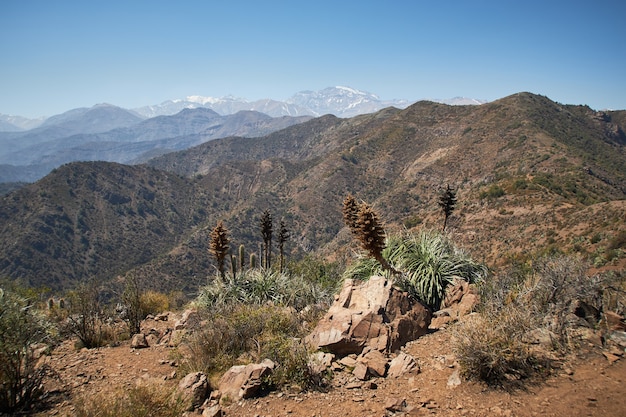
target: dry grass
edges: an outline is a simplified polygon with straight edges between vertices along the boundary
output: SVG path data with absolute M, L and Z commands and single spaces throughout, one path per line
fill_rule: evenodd
M 109 391 L 82 397 L 76 404 L 75 416 L 80 417 L 180 417 L 185 410 L 184 402 L 174 389 L 161 385 L 151 384 L 153 385 L 140 385 L 127 389 L 119 389 L 113 392 Z

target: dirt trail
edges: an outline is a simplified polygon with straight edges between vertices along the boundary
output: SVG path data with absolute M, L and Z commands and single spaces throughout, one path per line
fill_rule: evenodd
M 355 383 L 351 375 L 344 373 L 337 374 L 332 388 L 325 392 L 293 393 L 274 392 L 265 397 L 240 401 L 223 408 L 225 416 L 280 416 L 327 417 L 404 415 L 409 416 L 483 416 L 528 417 L 543 416 L 566 417 L 589 416 L 626 416 L 626 358 L 610 363 L 598 347 L 587 346 L 584 353 L 571 360 L 559 371 L 545 381 L 514 392 L 505 392 L 486 388 L 483 384 L 465 381 L 453 388 L 448 387 L 448 380 L 458 368 L 451 351 L 449 331 L 439 330 L 406 345 L 404 351 L 416 358 L 421 368 L 420 372 L 396 378 L 378 378 L 362 383 Z M 53 391 L 50 397 L 53 407 L 34 414 L 38 416 L 72 416 L 81 396 L 105 392 L 117 392 L 138 383 L 155 383 L 175 386 L 181 376 L 172 357 L 172 347 L 154 346 L 144 349 L 131 349 L 129 340 L 115 347 L 76 351 L 71 341 L 67 341 L 53 351 L 48 361 L 61 377 L 49 386 Z M 173 322 L 144 322 L 145 330 L 158 326 L 172 326 Z M 399 411 L 393 412 L 387 408 L 393 408 Z

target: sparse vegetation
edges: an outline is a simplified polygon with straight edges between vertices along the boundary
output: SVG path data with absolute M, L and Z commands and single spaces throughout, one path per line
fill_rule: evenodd
M 34 404 L 44 395 L 42 383 L 45 377 L 49 375 L 51 369 L 46 365 L 37 365 L 38 356 L 34 350 L 44 348 L 52 342 L 52 326 L 26 299 L 0 288 L 0 412 L 7 413 L 15 411 L 20 408 Z
M 180 417 L 185 410 L 184 402 L 176 392 L 170 388 L 154 384 L 149 385 L 139 385 L 129 388 L 120 389 L 112 393 L 108 392 L 91 395 L 84 395 L 77 403 L 75 413 L 76 417 Z
M 69 315 L 64 330 L 78 338 L 84 348 L 93 348 L 103 346 L 107 341 L 107 335 L 111 334 L 106 323 L 105 307 L 101 301 L 101 297 L 99 289 L 94 282 L 80 285 L 77 290 L 70 292 L 68 299 L 69 301 Z
M 615 308 L 616 298 L 623 299 L 623 291 L 619 290 L 621 278 L 611 275 L 586 276 L 587 266 L 576 258 L 559 255 L 535 260 L 532 264 L 518 266 L 499 278 L 482 282 L 479 286 L 481 302 L 480 315 L 459 324 L 454 329 L 454 349 L 465 376 L 470 379 L 481 380 L 490 385 L 508 388 L 518 386 L 530 378 L 543 375 L 551 369 L 550 358 L 555 353 L 559 354 L 575 351 L 579 342 L 576 327 L 581 319 L 590 327 L 596 326 L 600 318 L 599 312 L 606 308 Z M 540 340 L 540 347 L 531 345 L 535 340 Z

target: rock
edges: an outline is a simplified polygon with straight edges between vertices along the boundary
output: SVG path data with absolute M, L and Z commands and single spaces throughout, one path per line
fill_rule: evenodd
M 178 389 L 181 394 L 181 398 L 187 403 L 187 410 L 192 410 L 198 408 L 203 404 L 209 393 L 209 384 L 206 375 L 201 372 L 195 372 L 187 375 L 179 382 Z
M 367 365 L 361 362 L 357 362 L 352 372 L 352 374 L 356 377 L 361 380 L 366 380 L 368 377 L 368 369 Z
M 469 284 L 468 282 L 460 278 L 456 278 L 451 285 L 446 288 L 446 294 L 442 303 L 442 309 L 446 310 L 449 316 L 454 320 L 458 319 L 472 312 L 479 302 L 479 299 L 474 286 Z
M 448 379 L 447 384 L 447 388 L 455 388 L 460 385 L 461 385 L 462 381 L 461 381 L 459 369 L 455 369 Z
M 326 371 L 332 365 L 335 355 L 329 353 L 321 352 L 317 352 L 312 354 L 310 358 L 308 363 L 309 367 L 314 374 L 320 374 Z
M 222 394 L 222 400 L 227 401 L 235 401 L 244 398 L 249 398 L 253 396 L 260 390 L 263 385 L 265 378 L 270 375 L 275 367 L 275 363 L 266 358 L 262 363 L 258 364 L 241 365 L 231 367 L 221 378 L 219 382 L 219 389 Z
M 353 368 L 355 367 L 357 362 L 355 357 L 352 356 L 354 355 L 349 355 L 351 356 L 346 356 L 340 359 L 339 362 L 340 364 L 345 366 L 349 368 Z
M 161 313 L 155 316 L 154 319 L 156 321 L 168 321 L 169 315 L 169 313 L 165 312 L 166 313 Z
M 221 408 L 219 404 L 204 409 L 202 413 L 202 417 L 222 417 L 223 413 Z
M 149 347 L 146 337 L 143 333 L 140 333 L 133 335 L 131 342 L 131 348 L 139 349 L 141 348 L 145 348 Z
M 453 317 L 447 316 L 440 316 L 432 319 L 430 325 L 429 324 L 429 329 L 437 330 L 445 328 L 450 323 L 454 321 Z
M 388 411 L 393 413 L 400 412 L 404 411 L 407 405 L 407 404 L 405 399 L 395 398 L 388 398 L 385 402 L 384 408 Z
M 605 311 L 604 314 L 604 318 L 607 326 L 610 331 L 626 331 L 626 324 L 624 321 L 624 317 L 612 311 Z
M 384 377 L 386 374 L 388 362 L 387 358 L 380 351 L 374 350 L 370 350 L 357 358 L 357 362 L 360 362 L 366 365 L 367 369 L 367 374 L 376 377 Z
M 418 338 L 427 332 L 431 318 L 429 310 L 406 293 L 392 286 L 391 281 L 379 276 L 373 276 L 366 282 L 345 281 L 341 291 L 328 311 L 310 335 L 306 339 L 309 344 L 318 349 L 324 349 L 340 356 L 351 354 L 360 354 L 366 346 L 384 352 L 395 352 L 408 342 Z
M 192 329 L 196 328 L 200 324 L 201 320 L 199 313 L 195 310 L 189 309 L 184 311 L 180 320 L 176 321 L 174 328 L 175 330 Z
M 626 332 L 622 331 L 614 331 L 610 334 L 609 339 L 613 341 L 619 345 L 624 348 L 626 348 Z
M 417 363 L 413 357 L 403 352 L 398 355 L 398 356 L 391 360 L 387 373 L 388 377 L 396 378 L 407 373 L 419 373 L 419 367 Z

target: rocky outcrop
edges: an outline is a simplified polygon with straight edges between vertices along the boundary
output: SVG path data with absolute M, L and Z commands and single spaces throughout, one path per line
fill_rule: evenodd
M 346 280 L 340 293 L 326 314 L 307 338 L 307 342 L 315 348 L 331 352 L 339 356 L 351 354 L 360 354 L 366 347 L 386 353 L 395 352 L 408 342 L 418 338 L 427 332 L 431 317 L 429 310 L 416 300 L 392 285 L 391 281 L 379 276 L 374 276 L 365 282 Z
M 447 287 L 445 296 L 442 304 L 442 308 L 433 314 L 433 318 L 430 324 L 430 329 L 440 329 L 444 328 L 450 323 L 454 322 L 471 313 L 479 303 L 479 297 L 476 291 L 475 286 L 462 279 L 455 279 L 453 283 Z

